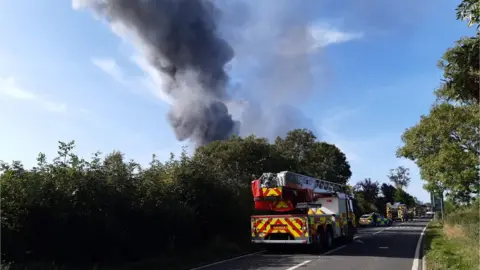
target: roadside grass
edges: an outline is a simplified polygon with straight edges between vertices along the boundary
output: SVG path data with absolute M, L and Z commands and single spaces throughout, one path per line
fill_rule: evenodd
M 473 209 L 467 209 L 463 211 L 459 211 L 447 217 L 444 223 L 437 222 L 433 222 L 428 226 L 426 234 L 426 244 L 425 251 L 427 262 L 427 268 L 430 270 L 448 270 L 452 269 L 459 270 L 467 270 L 478 269 L 480 261 L 479 224 L 479 215 L 477 210 L 474 206 Z

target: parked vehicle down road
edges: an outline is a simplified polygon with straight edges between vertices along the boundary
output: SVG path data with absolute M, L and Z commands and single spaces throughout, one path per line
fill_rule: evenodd
M 322 254 L 314 255 L 307 252 L 292 251 L 272 252 L 262 252 L 196 268 L 194 269 L 211 270 L 278 270 L 311 269 L 329 269 L 382 270 L 386 269 L 393 270 L 420 270 L 422 263 L 418 259 L 414 264 L 415 258 L 422 258 L 423 251 L 422 246 L 418 243 L 421 235 L 430 219 L 415 219 L 417 220 L 400 223 L 396 222 L 390 227 L 372 227 L 359 229 L 358 234 L 352 243 L 338 246 Z M 417 245 L 420 247 L 420 252 L 416 254 Z

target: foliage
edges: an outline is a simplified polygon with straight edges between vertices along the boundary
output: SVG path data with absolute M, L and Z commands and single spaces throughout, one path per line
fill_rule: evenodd
M 192 157 L 187 156 L 185 150 L 177 159 L 173 155 L 168 162 L 161 162 L 153 155 L 150 165 L 143 167 L 133 161 L 126 161 L 122 153 L 114 152 L 101 159 L 101 153 L 95 153 L 89 161 L 74 155 L 75 142 L 65 143 L 60 141 L 58 155 L 50 164 L 41 152 L 38 157 L 38 165 L 31 169 L 25 169 L 20 162 L 2 163 L 0 178 L 2 213 L 1 217 L 2 259 L 9 261 L 23 262 L 44 260 L 62 263 L 100 263 L 129 261 L 166 254 L 191 252 L 207 245 L 211 246 L 221 242 L 223 246 L 231 244 L 238 250 L 249 242 L 249 219 L 253 206 L 250 184 L 252 179 L 267 171 L 297 170 L 315 176 L 321 176 L 335 182 L 346 183 L 351 174 L 349 165 L 344 154 L 336 147 L 324 142 L 318 142 L 309 130 L 294 130 L 284 138 L 279 138 L 273 145 L 265 139 L 252 136 L 215 142 L 197 149 Z
M 395 198 L 394 197 L 396 193 L 396 189 L 394 186 L 384 183 L 383 183 L 380 188 L 382 194 L 385 199 L 385 203 L 390 202 L 388 203 L 393 203 L 395 202 Z
M 441 100 L 450 101 L 459 101 L 466 104 L 478 103 L 480 99 L 478 88 L 480 81 L 480 60 L 480 41 L 477 35 L 473 37 L 464 37 L 457 41 L 454 47 L 447 50 L 438 64 L 438 67 L 444 71 L 444 80 L 441 86 L 436 92 L 437 97 Z
M 381 213 L 386 213 L 386 204 L 389 203 L 400 202 L 404 203 L 409 207 L 413 207 L 417 205 L 417 203 L 412 195 L 402 189 L 398 189 L 393 186 L 389 184 L 384 183 L 380 186 L 379 181 L 374 181 L 369 178 L 367 178 L 355 184 L 354 190 L 357 202 L 358 202 L 359 212 L 364 213 L 376 212 Z
M 278 137 L 275 142 L 276 149 L 285 159 L 290 160 L 293 165 L 291 169 L 299 173 L 338 183 L 345 184 L 352 175 L 349 164 L 344 153 L 334 145 L 323 142 L 315 142 L 316 138 L 311 131 L 303 130 L 295 130 L 288 133 L 285 139 Z
M 389 180 L 394 183 L 395 187 L 398 189 L 402 189 L 408 187 L 409 184 L 411 179 L 410 176 L 409 168 L 407 168 L 403 166 L 399 166 L 399 167 L 390 170 L 390 172 L 388 176 Z
M 404 132 L 402 138 L 404 145 L 397 150 L 397 156 L 407 158 L 416 162 L 419 168 L 422 178 L 426 181 L 425 188 L 432 192 L 446 191 L 448 196 L 456 203 L 471 203 L 475 195 L 479 194 L 480 172 L 479 160 L 480 150 L 480 111 L 479 100 L 480 71 L 479 64 L 480 41 L 478 33 L 474 37 L 461 38 L 454 46 L 446 51 L 438 65 L 444 71 L 444 79 L 439 89 L 436 90 L 437 100 L 430 110 L 429 115 L 423 115 L 418 123 Z M 457 19 L 468 20 L 470 26 L 479 22 L 480 10 L 480 0 L 464 0 L 457 8 Z
M 470 27 L 476 24 L 478 29 L 480 21 L 480 1 L 478 0 L 463 0 L 458 6 L 456 10 L 457 12 L 457 19 L 460 20 L 467 20 L 468 22 L 468 26 Z
M 444 223 L 432 223 L 428 228 L 426 236 L 426 256 L 429 269 L 473 269 L 478 268 L 479 254 L 478 250 L 480 249 L 479 240 L 479 229 L 480 225 L 479 208 L 480 204 L 478 202 L 470 206 L 464 206 L 460 207 L 452 205 L 446 208 L 446 218 Z
M 362 192 L 365 200 L 369 201 L 370 202 L 374 202 L 378 198 L 379 192 L 380 190 L 378 181 L 373 182 L 370 178 L 367 178 L 357 183 L 356 188 L 357 190 Z

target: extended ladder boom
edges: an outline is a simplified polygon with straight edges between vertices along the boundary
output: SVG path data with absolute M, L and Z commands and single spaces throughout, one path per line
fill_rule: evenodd
M 260 179 L 261 187 L 268 187 L 266 188 L 284 186 L 293 188 L 298 189 L 310 189 L 315 192 L 346 192 L 346 186 L 341 184 L 336 183 L 307 176 L 287 171 L 283 171 L 278 173 L 263 173 Z
M 275 209 L 275 211 L 288 211 L 294 208 L 306 208 L 316 203 L 319 198 L 335 193 L 341 197 L 348 196 L 345 185 L 340 184 L 303 175 L 287 171 L 283 171 L 278 173 L 263 173 L 259 179 L 252 181 L 252 193 L 254 197 L 255 205 L 255 209 Z

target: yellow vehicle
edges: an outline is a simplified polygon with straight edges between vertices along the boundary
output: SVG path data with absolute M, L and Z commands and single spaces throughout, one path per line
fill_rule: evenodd
M 405 204 L 400 203 L 396 203 L 392 205 L 391 203 L 387 203 L 386 206 L 386 213 L 387 217 L 394 221 L 397 220 L 404 222 L 408 220 L 407 210 L 408 212 L 408 210 Z
M 362 215 L 359 220 L 359 224 L 361 227 L 370 226 L 375 226 L 373 227 L 380 226 L 390 226 L 393 224 L 393 220 L 387 217 L 383 217 L 382 215 L 378 213 L 373 212 L 369 214 Z
M 414 217 L 420 217 L 420 218 L 425 216 L 426 214 L 426 206 L 422 205 L 418 205 L 420 206 L 416 206 L 413 210 L 413 213 Z
M 357 232 L 354 211 L 354 198 L 347 194 L 345 186 L 335 183 L 306 176 L 286 171 L 278 173 L 264 173 L 260 179 L 254 180 L 251 184 L 255 205 L 255 214 L 251 216 L 251 242 L 258 244 L 262 244 L 268 249 L 275 249 L 280 244 L 294 245 L 294 244 L 310 246 L 314 251 L 328 249 L 332 247 L 334 239 L 341 238 L 351 241 Z

